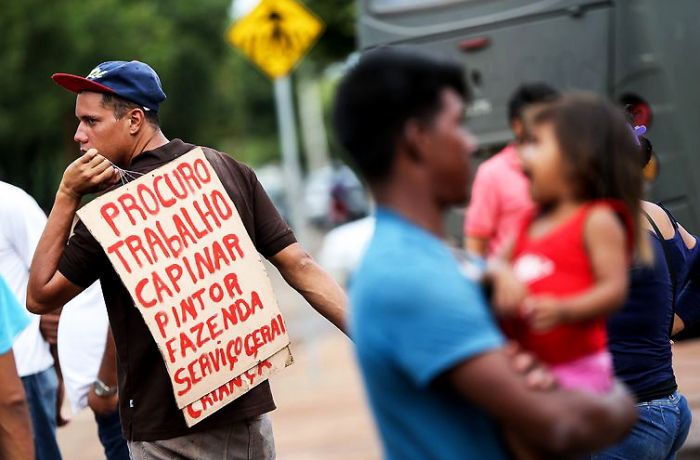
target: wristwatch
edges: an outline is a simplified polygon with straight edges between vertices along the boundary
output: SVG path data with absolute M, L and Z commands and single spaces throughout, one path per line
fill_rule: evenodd
M 97 396 L 105 398 L 110 397 L 116 394 L 118 390 L 116 386 L 115 387 L 111 387 L 107 385 L 98 378 L 95 381 L 93 385 L 94 391 Z

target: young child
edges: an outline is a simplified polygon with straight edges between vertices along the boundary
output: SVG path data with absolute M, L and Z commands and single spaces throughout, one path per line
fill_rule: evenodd
M 612 361 L 606 347 L 606 317 L 621 306 L 626 296 L 629 266 L 634 248 L 638 247 L 641 258 L 645 260 L 650 252 L 643 243 L 637 220 L 642 192 L 642 178 L 639 170 L 638 146 L 622 112 L 593 96 L 569 95 L 532 113 L 529 120 L 529 144 L 523 151 L 524 170 L 531 180 L 531 195 L 538 208 L 524 224 L 508 255 L 510 269 L 503 264 L 491 263 L 494 288 L 494 306 L 501 316 L 504 332 L 548 365 L 562 386 L 602 393 L 610 390 L 613 378 Z

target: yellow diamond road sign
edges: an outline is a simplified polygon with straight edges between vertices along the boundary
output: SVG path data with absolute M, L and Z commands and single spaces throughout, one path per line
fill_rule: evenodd
M 250 59 L 272 78 L 279 78 L 288 74 L 321 34 L 324 28 L 323 22 L 304 6 L 293 0 L 262 0 L 253 11 L 230 27 L 227 33 L 227 39 L 235 47 L 239 49 Z

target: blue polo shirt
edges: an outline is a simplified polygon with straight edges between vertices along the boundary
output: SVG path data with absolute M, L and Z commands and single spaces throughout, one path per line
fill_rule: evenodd
M 2 277 L 0 277 L 0 355 L 7 353 L 11 348 L 15 338 L 29 324 L 30 320 L 28 315 L 22 307 Z
M 350 293 L 351 301 L 351 331 L 368 396 L 383 442 L 385 457 L 390 460 L 508 459 L 499 439 L 499 427 L 479 408 L 471 404 L 447 387 L 433 384 L 446 371 L 475 356 L 502 346 L 503 339 L 491 315 L 478 285 L 466 277 L 450 250 L 437 238 L 387 209 L 378 209 L 375 235 L 355 275 Z

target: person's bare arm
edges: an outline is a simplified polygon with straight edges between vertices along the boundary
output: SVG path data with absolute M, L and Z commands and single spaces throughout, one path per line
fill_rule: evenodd
M 685 325 L 683 320 L 676 314 L 674 314 L 673 324 L 672 329 L 672 331 L 671 335 L 673 336 L 680 333 L 681 332 L 685 329 Z
M 17 372 L 12 350 L 0 356 L 0 458 L 7 459 L 25 460 L 34 459 L 34 446 L 28 406 L 23 386 Z
M 492 289 L 491 305 L 496 313 L 501 316 L 513 316 L 518 314 L 521 306 L 528 294 L 528 290 L 527 285 L 518 279 L 511 265 L 512 255 L 514 250 L 515 242 L 513 238 L 509 238 L 500 249 L 498 254 L 495 254 L 488 259 L 485 275 L 485 282 L 490 284 Z
M 624 302 L 628 287 L 628 274 L 629 266 L 625 233 L 621 223 L 617 217 L 610 209 L 598 208 L 591 212 L 585 225 L 584 236 L 586 246 L 595 279 L 594 285 L 583 293 L 564 299 L 545 296 L 526 299 L 524 303 L 524 313 L 529 316 L 533 328 L 540 330 L 549 329 L 557 324 L 582 321 L 610 314 L 617 310 Z
M 79 207 L 83 195 L 96 191 L 116 182 L 119 176 L 109 161 L 92 149 L 69 165 L 64 174 L 45 228 L 33 257 L 27 291 L 27 307 L 31 312 L 39 314 L 46 313 L 59 308 L 82 291 L 82 288 L 72 283 L 58 271 L 58 264 L 69 236 L 74 216 Z
M 633 399 L 622 386 L 618 385 L 610 394 L 602 396 L 580 392 L 557 389 L 549 391 L 534 391 L 527 385 L 526 376 L 515 371 L 505 350 L 499 348 L 463 362 L 447 372 L 443 378 L 443 383 L 448 383 L 464 398 L 482 409 L 501 423 L 503 427 L 517 434 L 536 449 L 545 452 L 545 458 L 556 458 L 598 450 L 622 438 L 636 421 L 636 410 Z
M 110 327 L 108 329 L 105 348 L 97 377 L 103 383 L 112 388 L 117 388 L 116 348 Z M 91 386 L 88 395 L 88 404 L 95 414 L 100 415 L 107 415 L 113 412 L 117 409 L 118 401 L 118 394 L 106 397 L 102 397 L 95 394 L 94 386 Z
M 517 316 L 521 306 L 528 294 L 528 289 L 525 283 L 521 282 L 516 276 L 514 271 L 509 263 L 498 257 L 493 257 L 488 262 L 485 277 L 485 281 L 491 284 L 492 290 L 491 304 L 495 312 L 500 316 Z
M 61 313 L 63 306 L 58 309 L 49 313 L 41 315 L 40 320 L 40 331 L 42 336 L 49 346 L 49 350 L 54 360 L 54 367 L 56 372 L 58 384 L 57 388 L 56 407 L 56 418 L 57 426 L 60 427 L 67 425 L 71 419 L 63 416 L 62 410 L 65 394 L 65 388 L 57 345 L 58 333 L 58 327 Z
M 487 250 L 489 242 L 489 238 L 484 238 L 466 235 L 465 239 L 464 246 L 467 251 L 474 254 L 482 257 L 486 257 Z
M 687 328 L 691 328 L 700 323 L 700 280 L 698 280 L 696 275 L 691 273 L 690 279 L 685 287 L 677 297 L 676 302 L 671 336 L 673 336 L 683 331 Z M 691 270 L 695 270 L 694 266 Z
M 40 322 L 40 332 L 45 341 L 50 345 L 57 345 L 58 330 L 58 326 L 62 309 L 62 306 L 57 309 L 49 313 L 41 315 Z
M 686 319 L 691 326 L 696 323 L 699 315 L 697 312 L 700 307 L 700 289 L 695 279 L 696 266 L 698 265 L 697 259 L 694 265 L 689 268 L 689 282 L 676 300 L 676 313 L 674 315 L 671 336 L 678 334 L 686 329 Z M 658 205 L 648 202 L 642 202 L 643 208 L 657 226 L 663 238 L 669 240 L 675 236 L 675 231 L 674 226 L 666 212 Z M 678 222 L 678 231 L 685 244 L 688 249 L 693 249 L 697 243 L 696 238 L 691 234 Z M 653 232 L 653 228 L 645 218 L 643 222 L 646 229 Z M 679 311 L 685 318 L 681 317 L 678 313 Z M 663 263 L 667 263 L 664 259 Z
M 299 243 L 293 243 L 273 256 L 269 259 L 278 269 L 287 283 L 301 294 L 310 303 L 313 308 L 343 332 L 347 334 L 346 323 L 346 313 L 347 297 L 342 289 L 313 259 L 303 248 Z
M 469 205 L 465 213 L 464 232 L 464 249 L 486 258 L 490 238 L 495 235 L 498 224 L 500 208 L 499 192 L 500 188 L 497 178 L 493 173 L 493 168 L 489 168 L 483 163 L 477 170 L 474 178 Z
M 27 289 L 27 296 L 26 300 L 28 310 L 36 314 L 42 314 L 50 312 L 59 308 L 81 291 L 79 287 L 70 282 L 56 269 L 69 235 L 74 215 L 80 203 L 80 199 L 69 195 L 59 189 L 46 226 L 33 257 Z

